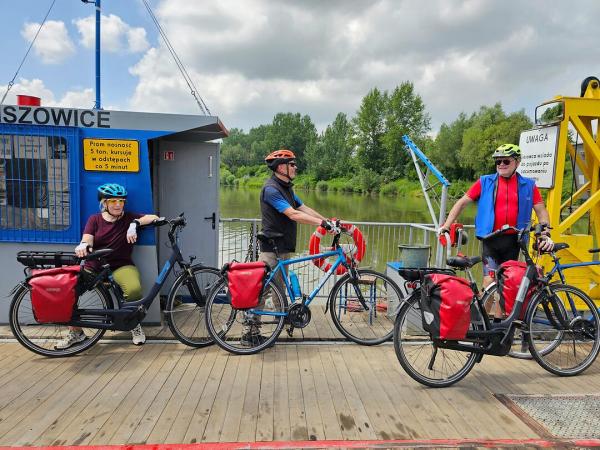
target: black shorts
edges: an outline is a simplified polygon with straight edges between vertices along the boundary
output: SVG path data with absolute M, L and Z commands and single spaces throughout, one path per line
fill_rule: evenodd
M 495 272 L 500 264 L 509 260 L 518 260 L 519 255 L 518 234 L 501 234 L 491 239 L 487 240 L 482 243 L 483 276 L 488 276 L 491 271 Z

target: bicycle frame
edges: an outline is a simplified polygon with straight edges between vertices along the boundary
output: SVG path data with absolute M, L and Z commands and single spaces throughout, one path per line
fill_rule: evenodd
M 94 286 L 106 280 L 110 283 L 110 289 L 117 301 L 118 309 L 76 309 L 68 325 L 72 326 L 122 331 L 129 331 L 139 324 L 146 314 L 147 310 L 161 290 L 168 276 L 176 264 L 183 270 L 188 270 L 192 263 L 185 262 L 178 245 L 178 230 L 176 225 L 169 233 L 172 252 L 169 259 L 165 262 L 150 291 L 141 299 L 137 301 L 125 302 L 120 288 L 114 280 L 110 269 L 106 264 L 90 285 Z M 81 317 L 91 317 L 97 320 L 86 320 Z M 104 322 L 97 322 L 98 317 Z M 193 289 L 199 289 L 196 285 Z
M 509 352 L 516 326 L 522 322 L 518 319 L 525 305 L 525 300 L 530 284 L 534 282 L 540 283 L 544 286 L 540 288 L 539 292 L 548 288 L 548 281 L 551 277 L 539 277 L 537 273 L 537 269 L 533 260 L 529 254 L 527 246 L 527 239 L 520 238 L 519 241 L 520 250 L 524 257 L 527 264 L 527 268 L 519 287 L 511 313 L 503 320 L 499 322 L 491 322 L 479 297 L 475 295 L 475 301 L 480 314 L 484 322 L 484 330 L 468 330 L 465 341 L 470 340 L 485 339 L 485 347 L 476 347 L 471 345 L 461 344 L 455 341 L 439 341 L 439 347 L 455 350 L 460 350 L 475 353 L 496 355 L 503 356 Z
M 302 299 L 303 303 L 308 307 L 327 281 L 340 265 L 349 268 L 343 249 L 339 246 L 334 250 L 313 255 L 285 260 L 279 260 L 276 266 L 271 272 L 265 282 L 265 285 L 272 280 L 280 273 L 283 279 L 290 302 L 295 304 L 296 298 L 292 289 L 291 284 L 287 275 L 285 268 L 290 265 L 297 263 L 335 256 L 337 255 L 337 258 L 329 270 L 321 278 L 318 284 L 306 298 L 306 300 Z M 281 316 L 287 316 L 288 312 L 279 312 L 265 311 L 251 308 L 250 312 L 258 315 Z

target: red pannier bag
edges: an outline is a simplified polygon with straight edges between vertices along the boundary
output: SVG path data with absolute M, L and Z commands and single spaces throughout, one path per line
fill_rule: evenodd
M 42 323 L 58 322 L 63 323 L 68 322 L 72 319 L 73 309 L 77 299 L 77 294 L 76 289 L 81 266 L 77 265 L 66 266 L 50 269 L 32 270 L 32 274 L 28 280 L 28 283 L 31 287 L 31 299 L 34 316 L 37 322 Z
M 496 274 L 498 290 L 500 297 L 499 303 L 503 313 L 508 315 L 512 312 L 520 284 L 525 274 L 527 267 L 526 263 L 513 260 L 509 260 L 501 264 Z M 535 289 L 535 285 L 531 284 L 529 288 L 524 301 L 524 305 L 518 319 L 523 320 L 529 302 Z
M 420 302 L 424 329 L 430 333 L 433 339 L 458 340 L 465 338 L 470 325 L 471 316 L 470 309 L 474 294 L 468 280 L 456 276 L 443 274 L 429 274 L 424 277 L 424 281 L 421 287 L 421 298 Z
M 256 262 L 244 263 L 233 262 L 227 265 L 226 269 L 229 291 L 232 307 L 236 309 L 247 309 L 254 308 L 258 305 L 265 278 L 269 270 L 268 265 L 261 261 Z

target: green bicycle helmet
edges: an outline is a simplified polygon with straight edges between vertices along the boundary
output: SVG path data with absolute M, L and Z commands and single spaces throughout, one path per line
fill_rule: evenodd
M 127 190 L 122 186 L 116 183 L 107 183 L 102 185 L 97 188 L 98 194 L 98 201 L 105 199 L 112 198 L 127 198 Z
M 495 151 L 492 156 L 494 158 L 510 157 L 519 158 L 521 157 L 521 150 L 519 146 L 514 144 L 501 144 Z

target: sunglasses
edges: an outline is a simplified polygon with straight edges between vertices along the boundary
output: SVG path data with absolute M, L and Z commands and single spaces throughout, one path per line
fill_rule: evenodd
M 123 204 L 125 204 L 126 200 L 124 199 L 107 199 L 107 203 L 108 203 L 113 205 L 118 203 Z
M 297 163 L 295 162 L 289 162 L 288 165 L 292 167 L 297 167 Z
M 513 160 L 514 159 L 496 159 L 495 161 L 495 165 L 498 166 L 502 164 L 503 165 L 510 165 Z

